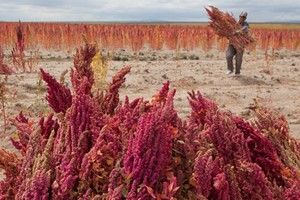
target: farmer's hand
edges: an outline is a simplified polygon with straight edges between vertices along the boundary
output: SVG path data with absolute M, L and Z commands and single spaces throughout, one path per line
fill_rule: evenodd
M 233 35 L 238 35 L 236 34 L 240 33 L 240 30 L 237 30 L 233 32 Z

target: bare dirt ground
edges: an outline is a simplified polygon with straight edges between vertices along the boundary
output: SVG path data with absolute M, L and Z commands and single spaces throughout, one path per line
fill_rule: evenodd
M 240 77 L 229 76 L 225 75 L 226 69 L 226 64 L 225 53 L 214 50 L 207 52 L 200 50 L 187 51 L 183 50 L 177 51 L 161 50 L 157 51 L 145 49 L 137 53 L 124 49 L 113 53 L 113 59 L 109 63 L 109 69 L 106 82 L 110 82 L 112 76 L 118 71 L 125 66 L 131 66 L 131 71 L 126 77 L 126 81 L 120 91 L 120 98 L 122 102 L 127 95 L 130 100 L 140 97 L 150 100 L 161 88 L 163 83 L 169 80 L 171 89 L 176 89 L 176 94 L 174 100 L 175 107 L 182 119 L 186 119 L 190 112 L 190 108 L 187 99 L 187 93 L 192 91 L 199 91 L 206 97 L 216 102 L 219 107 L 224 110 L 228 110 L 246 120 L 251 120 L 251 114 L 247 108 L 254 104 L 253 98 L 258 100 L 264 104 L 284 114 L 289 122 L 290 130 L 290 134 L 295 138 L 300 139 L 300 51 L 294 52 L 285 50 L 275 51 L 275 60 L 266 63 L 264 51 L 245 51 L 244 56 L 244 60 Z M 1 81 L 4 81 L 10 92 L 7 95 L 6 115 L 12 117 L 17 115 L 22 110 L 24 115 L 37 122 L 40 117 L 51 111 L 45 100 L 46 89 L 44 82 L 40 83 L 39 73 L 37 69 L 37 72 L 31 73 L 19 73 L 5 77 L 1 74 Z M 40 51 L 41 59 L 37 67 L 41 67 L 59 80 L 63 71 L 68 70 L 73 66 L 73 56 L 75 51 L 70 53 L 53 51 Z M 7 136 L 14 134 L 12 129 L 8 128 L 4 137 L 0 143 L 1 147 L 8 148 L 12 148 Z M 3 133 L 3 119 L 1 115 L 1 125 L 0 129 Z M 69 83 L 69 73 L 66 74 L 66 82 Z

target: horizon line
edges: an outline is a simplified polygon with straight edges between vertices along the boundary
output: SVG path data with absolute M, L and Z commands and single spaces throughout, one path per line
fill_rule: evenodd
M 0 20 L 0 23 L 7 22 L 13 23 L 17 22 L 17 23 L 21 22 L 28 23 L 105 23 L 115 23 L 119 24 L 126 23 L 124 24 L 132 23 L 137 24 L 141 23 L 146 24 L 160 24 L 165 23 L 174 24 L 178 23 L 183 24 L 199 23 L 201 24 L 206 23 L 210 23 L 210 21 L 177 21 L 157 20 L 129 20 L 125 21 L 117 20 L 113 20 L 93 21 L 24 21 L 20 20 L 16 21 L 12 21 Z M 248 23 L 263 24 L 267 23 L 268 24 L 300 24 L 300 21 L 274 21 L 258 22 L 254 22 L 248 21 Z

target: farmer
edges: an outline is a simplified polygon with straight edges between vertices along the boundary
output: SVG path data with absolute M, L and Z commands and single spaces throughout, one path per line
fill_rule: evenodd
M 233 61 L 233 57 L 235 56 L 236 65 L 235 70 L 235 74 L 236 76 L 240 76 L 240 72 L 242 63 L 243 54 L 244 50 L 239 51 L 238 52 L 230 42 L 229 44 L 226 52 L 227 68 L 228 70 L 226 74 L 228 75 L 232 74 L 234 70 Z M 245 33 L 247 33 L 249 29 L 249 24 L 246 22 L 247 14 L 248 16 L 247 12 L 243 11 L 239 16 L 239 23 L 242 27 L 240 30 L 236 30 L 233 34 L 238 34 L 242 32 Z

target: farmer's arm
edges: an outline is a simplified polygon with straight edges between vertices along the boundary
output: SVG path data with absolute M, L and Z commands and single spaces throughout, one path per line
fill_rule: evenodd
M 242 28 L 238 30 L 237 30 L 233 33 L 236 34 L 243 32 L 244 33 L 248 33 L 249 29 L 249 25 L 250 24 L 246 23 L 244 24 L 243 24 Z
M 242 29 L 239 30 L 242 31 L 245 33 L 247 33 L 249 31 L 249 27 L 248 23 L 245 23 L 242 28 Z

